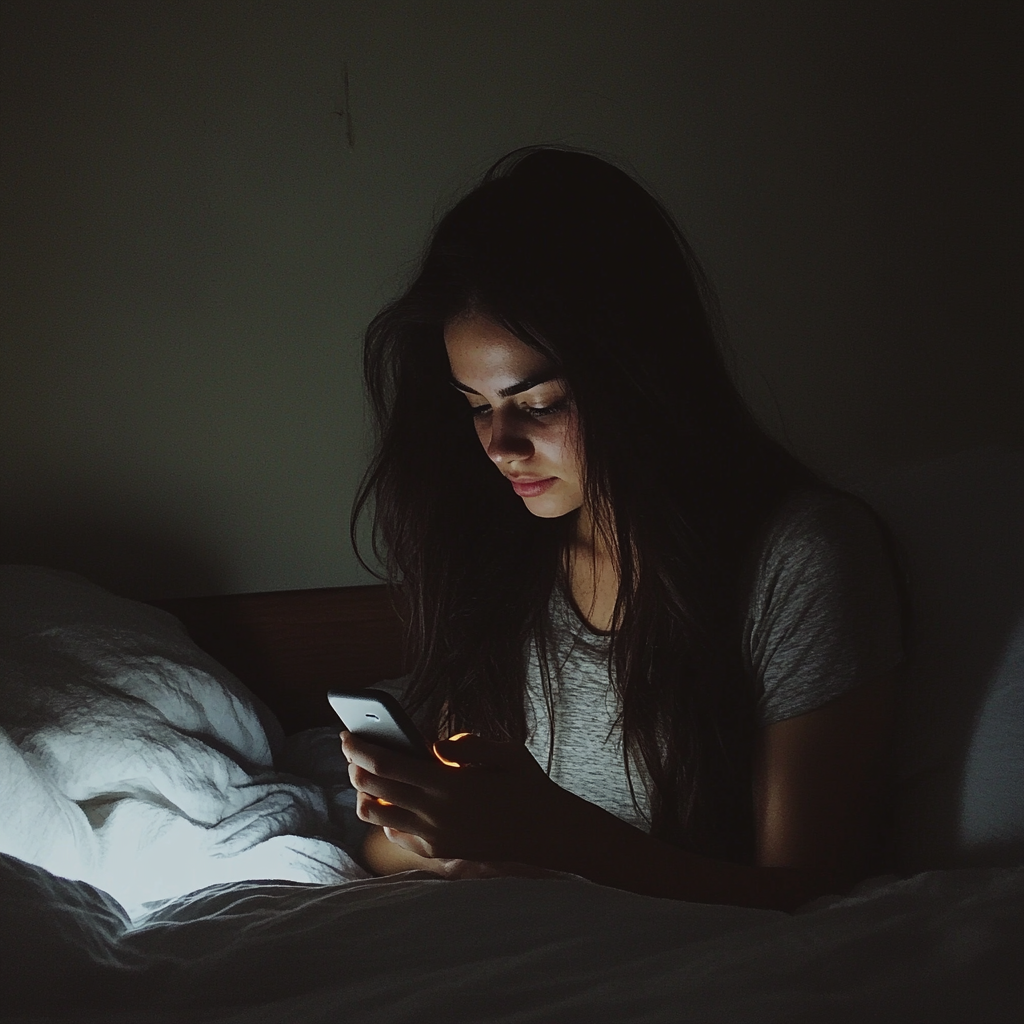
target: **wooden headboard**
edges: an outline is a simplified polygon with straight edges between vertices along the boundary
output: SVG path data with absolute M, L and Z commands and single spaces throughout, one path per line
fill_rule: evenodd
M 182 621 L 195 642 L 236 675 L 277 713 L 286 734 L 317 725 L 338 725 L 325 697 L 330 688 L 363 688 L 381 680 L 401 676 L 407 671 L 403 650 L 401 622 L 384 586 L 360 586 L 160 600 L 149 602 L 172 613 Z

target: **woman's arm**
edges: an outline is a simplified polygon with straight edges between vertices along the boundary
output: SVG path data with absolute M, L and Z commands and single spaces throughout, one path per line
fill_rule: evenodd
M 854 689 L 816 711 L 766 727 L 759 738 L 754 771 L 756 830 L 755 866 L 749 867 L 703 858 L 658 841 L 614 818 L 602 825 L 591 811 L 587 813 L 592 841 L 577 849 L 572 870 L 596 882 L 655 896 L 789 910 L 828 892 L 844 893 L 867 873 L 870 855 L 877 842 L 889 760 L 893 696 L 898 669 Z
M 755 863 L 764 866 L 812 867 L 836 872 L 854 881 L 864 874 L 879 843 L 889 782 L 894 696 L 900 670 L 895 670 L 859 686 L 815 711 L 766 727 L 758 738 L 754 768 L 757 849 Z
M 447 757 L 457 748 L 492 766 L 464 770 L 414 764 L 344 736 L 353 784 L 360 790 L 358 813 L 363 820 L 392 827 L 393 842 L 376 829 L 367 842 L 368 863 L 381 874 L 455 857 L 486 861 L 517 861 L 580 875 L 599 883 L 652 896 L 790 910 L 824 893 L 845 891 L 865 873 L 868 853 L 874 837 L 879 788 L 886 762 L 895 673 L 889 673 L 806 715 L 767 727 L 759 740 L 754 779 L 757 814 L 757 860 L 751 867 L 701 857 L 660 841 L 551 783 L 524 749 L 468 738 L 463 747 L 445 747 Z M 379 805 L 377 796 L 392 801 L 390 806 Z M 384 843 L 404 850 L 401 854 L 386 849 Z

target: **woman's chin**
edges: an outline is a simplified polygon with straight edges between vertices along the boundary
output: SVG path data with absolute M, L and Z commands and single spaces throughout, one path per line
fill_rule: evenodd
M 565 515 L 580 507 L 580 502 L 567 501 L 564 497 L 546 494 L 531 498 L 526 496 L 521 499 L 529 511 L 534 515 L 541 518 L 557 518 Z

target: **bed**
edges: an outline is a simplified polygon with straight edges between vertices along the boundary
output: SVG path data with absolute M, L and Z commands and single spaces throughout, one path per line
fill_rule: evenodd
M 119 598 L 75 574 L 22 565 L 0 568 L 0 1018 L 27 1021 L 819 1021 L 1017 1021 L 1024 1017 L 1024 897 L 1021 730 L 1024 659 L 1019 522 L 1014 517 L 991 565 L 975 549 L 965 561 L 1003 588 L 999 616 L 974 593 L 957 613 L 973 638 L 982 612 L 1001 638 L 987 661 L 969 729 L 963 729 L 964 704 L 946 703 L 960 733 L 912 685 L 904 714 L 925 724 L 904 723 L 899 872 L 867 880 L 850 894 L 823 897 L 793 914 L 656 900 L 565 877 L 444 881 L 418 873 L 374 880 L 351 857 L 361 835 L 325 694 L 329 686 L 365 686 L 404 674 L 399 616 L 382 586 L 140 602 Z M 951 663 L 948 593 L 963 594 L 964 578 L 954 573 L 947 591 L 931 585 L 917 651 L 924 675 Z M 948 777 L 956 777 L 958 828 L 944 831 L 941 808 L 950 803 Z M 900 519 L 898 489 L 889 491 L 891 518 Z M 928 504 L 927 481 L 910 489 Z M 928 563 L 918 549 L 918 581 Z

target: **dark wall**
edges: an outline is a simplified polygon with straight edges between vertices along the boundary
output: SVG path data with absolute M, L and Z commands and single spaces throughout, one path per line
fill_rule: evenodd
M 1021 3 L 685 3 L 269 2 L 8 2 L 3 5 L 0 195 L 0 560 L 40 561 L 78 569 L 124 592 L 152 596 L 368 583 L 348 547 L 346 517 L 365 458 L 358 346 L 365 323 L 400 283 L 436 212 L 505 150 L 536 141 L 559 141 L 603 150 L 625 160 L 669 203 L 718 283 L 730 325 L 738 378 L 764 421 L 818 468 L 840 480 L 864 467 L 900 467 L 982 446 L 1023 447 L 1020 258 Z

